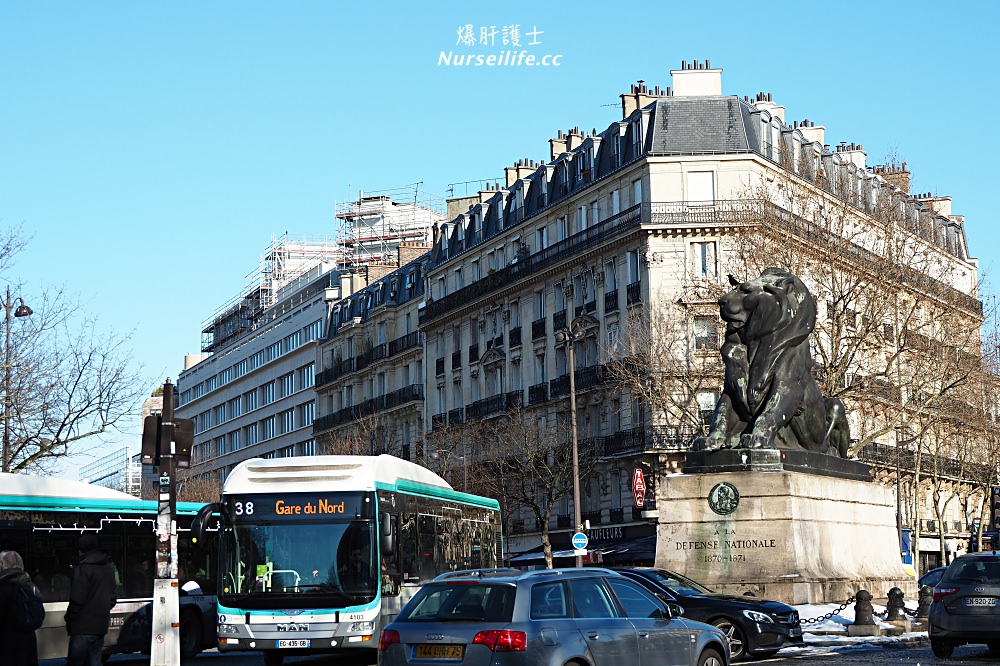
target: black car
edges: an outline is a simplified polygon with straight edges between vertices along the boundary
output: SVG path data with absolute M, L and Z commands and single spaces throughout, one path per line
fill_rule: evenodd
M 948 566 L 934 568 L 928 571 L 921 576 L 918 581 L 918 586 L 921 587 L 927 586 L 932 587 L 936 586 L 943 576 Z
M 955 647 L 966 644 L 986 644 L 992 653 L 1000 655 L 1000 556 L 993 553 L 976 553 L 957 557 L 951 564 L 933 590 L 933 599 L 928 620 L 928 632 L 933 652 L 937 657 L 945 659 L 950 657 Z
M 781 602 L 717 593 L 682 575 L 662 569 L 621 568 L 616 570 L 639 583 L 668 603 L 675 603 L 683 607 L 684 617 L 714 625 L 723 631 L 729 638 L 732 661 L 749 655 L 760 658 L 772 656 L 784 645 L 804 643 L 797 610 Z

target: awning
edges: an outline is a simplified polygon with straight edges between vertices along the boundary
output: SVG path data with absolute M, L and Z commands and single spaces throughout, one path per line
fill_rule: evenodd
M 597 545 L 587 548 L 590 552 L 599 556 L 600 563 L 615 564 L 621 564 L 639 561 L 651 561 L 655 560 L 656 534 L 642 537 Z M 510 563 L 526 565 L 535 564 L 542 564 L 545 560 L 542 546 L 538 546 L 530 550 L 520 553 L 510 558 Z M 552 554 L 554 560 L 575 558 L 575 553 L 573 549 L 554 549 Z

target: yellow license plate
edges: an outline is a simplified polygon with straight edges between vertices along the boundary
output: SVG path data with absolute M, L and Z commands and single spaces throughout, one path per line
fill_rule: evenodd
M 462 660 L 464 652 L 464 645 L 441 645 L 421 644 L 416 646 L 416 658 L 427 659 Z

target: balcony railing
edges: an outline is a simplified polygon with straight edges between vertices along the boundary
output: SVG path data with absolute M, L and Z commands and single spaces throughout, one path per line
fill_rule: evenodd
M 596 300 L 592 301 L 589 301 L 575 308 L 575 317 L 579 317 L 584 314 L 590 314 L 596 312 Z
M 951 477 L 956 479 L 971 478 L 988 478 L 988 469 L 982 465 L 927 453 L 920 455 L 920 469 L 923 476 Z M 858 459 L 883 469 L 895 469 L 897 465 L 902 473 L 910 474 L 916 470 L 916 456 L 912 450 L 884 444 L 869 444 L 858 451 Z
M 521 337 L 521 328 L 519 325 L 518 327 L 512 328 L 509 333 L 509 347 L 513 349 L 521 346 L 522 342 Z
M 571 516 L 568 514 L 562 514 L 557 516 L 557 528 L 567 528 L 571 527 Z
M 570 379 L 568 373 L 549 381 L 549 394 L 554 400 L 554 398 L 569 394 L 570 386 L 569 381 Z
M 443 428 L 447 425 L 447 414 L 442 413 L 438 414 L 432 415 L 431 420 L 432 426 L 432 430 L 439 430 Z
M 470 364 L 478 362 L 480 357 L 479 352 L 479 347 L 478 343 L 476 344 L 470 345 L 468 349 L 469 361 Z
M 420 342 L 420 331 L 414 331 L 389 342 L 389 355 L 391 356 L 406 350 L 419 346 Z
M 615 312 L 619 310 L 618 299 L 618 290 L 616 289 L 605 293 L 604 302 L 605 313 Z
M 600 525 L 602 522 L 602 513 L 599 509 L 598 511 L 583 512 L 581 515 L 581 519 L 586 522 L 588 520 L 591 526 Z
M 536 340 L 545 337 L 546 333 L 546 320 L 543 318 L 532 322 L 531 326 L 532 336 L 532 340 Z
M 413 384 L 365 401 L 359 404 L 343 408 L 333 413 L 316 418 L 313 423 L 313 433 L 316 434 L 335 427 L 390 409 L 401 406 L 414 401 L 423 400 L 423 384 Z
M 356 366 L 356 370 L 360 370 L 366 367 L 376 361 L 387 357 L 388 353 L 387 344 L 383 343 L 373 347 L 373 348 L 357 356 Z
M 448 424 L 455 425 L 464 423 L 465 417 L 464 412 L 464 408 L 456 408 L 448 411 Z
M 627 305 L 633 305 L 641 301 L 641 282 L 636 281 L 627 285 L 626 290 L 626 297 Z
M 460 351 L 452 352 L 451 359 L 451 367 L 453 370 L 458 369 L 462 367 L 462 360 Z
M 567 311 L 564 309 L 553 314 L 553 331 L 558 331 L 566 328 L 567 316 Z
M 583 250 L 599 244 L 608 239 L 621 236 L 626 230 L 636 228 L 640 225 L 642 205 L 636 205 L 597 224 L 545 248 L 487 276 L 472 284 L 427 304 L 421 318 L 421 322 L 433 320 L 462 305 L 469 303 L 551 266 L 570 258 Z
M 548 401 L 548 384 L 544 382 L 529 387 L 528 391 L 529 405 L 533 405 L 542 403 Z
M 436 358 L 435 365 L 435 372 L 437 376 L 445 375 L 445 361 L 444 357 Z

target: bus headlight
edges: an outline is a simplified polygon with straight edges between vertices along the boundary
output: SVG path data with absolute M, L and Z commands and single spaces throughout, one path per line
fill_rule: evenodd
M 360 622 L 352 623 L 349 628 L 349 632 L 372 632 L 374 627 L 374 622 L 370 621 L 365 622 Z
M 234 635 L 239 633 L 239 629 L 237 625 L 223 624 L 218 624 L 218 634 L 232 634 Z

